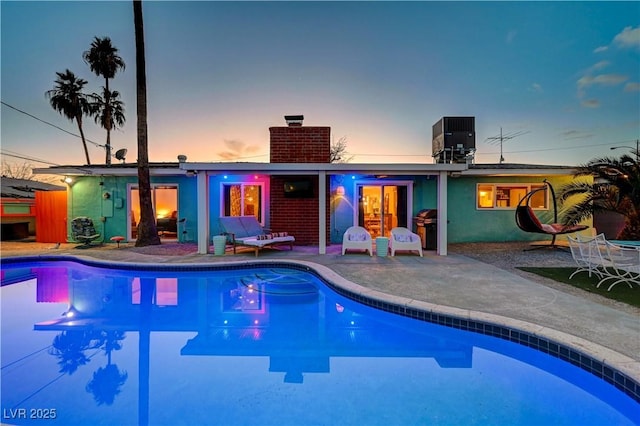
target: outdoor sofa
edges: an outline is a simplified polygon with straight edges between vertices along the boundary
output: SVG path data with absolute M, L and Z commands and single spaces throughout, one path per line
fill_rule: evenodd
M 254 216 L 235 216 L 233 217 L 220 217 L 219 222 L 224 234 L 227 238 L 228 243 L 232 244 L 234 255 L 236 251 L 237 246 L 249 247 L 253 249 L 257 258 L 259 250 L 267 247 L 271 248 L 282 245 L 288 245 L 292 251 L 295 238 L 286 232 L 271 232 L 269 229 L 263 228 Z

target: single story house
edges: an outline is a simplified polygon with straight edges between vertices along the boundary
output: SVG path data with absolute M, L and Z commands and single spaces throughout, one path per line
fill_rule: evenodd
M 218 217 L 252 215 L 265 227 L 294 235 L 298 245 L 317 245 L 320 254 L 324 254 L 328 244 L 340 244 L 347 228 L 353 225 L 364 226 L 373 236 L 388 236 L 392 227 L 401 226 L 420 232 L 425 248 L 435 249 L 441 255 L 447 255 L 447 244 L 456 242 L 529 241 L 544 239 L 542 235 L 522 232 L 515 224 L 515 208 L 522 197 L 533 189 L 543 187 L 545 178 L 556 188 L 573 179 L 572 167 L 517 164 L 470 164 L 466 162 L 416 163 L 398 164 L 330 163 L 330 127 L 302 126 L 301 121 L 292 121 L 286 126 L 270 128 L 270 163 L 232 162 L 188 162 L 185 156 L 179 156 L 176 163 L 150 163 L 150 169 L 154 207 L 159 233 L 163 239 L 197 242 L 199 253 L 208 253 L 212 237 L 221 233 Z M 63 166 L 35 169 L 34 173 L 58 174 L 67 178 L 67 217 L 87 216 L 92 218 L 105 241 L 116 235 L 134 241 L 139 214 L 137 166 L 134 162 L 108 165 Z M 553 204 L 549 191 L 541 191 L 533 207 L 543 222 L 553 220 Z M 418 217 L 429 217 L 424 227 Z

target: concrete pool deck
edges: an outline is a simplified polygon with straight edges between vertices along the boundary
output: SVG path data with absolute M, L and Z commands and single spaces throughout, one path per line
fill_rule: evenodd
M 200 255 L 195 252 L 195 245 L 172 243 L 149 247 L 135 248 L 130 242 L 118 248 L 113 243 L 87 249 L 78 249 L 72 244 L 55 245 L 26 242 L 2 242 L 0 254 L 2 258 L 18 256 L 72 256 L 111 263 L 172 264 L 203 264 L 267 262 L 297 262 L 311 267 L 342 288 L 370 298 L 426 311 L 494 324 L 520 330 L 564 344 L 616 368 L 636 382 L 640 384 L 640 310 L 629 306 L 622 309 L 583 297 L 573 289 L 567 292 L 540 283 L 510 271 L 452 252 L 446 257 L 427 251 L 422 259 L 418 255 L 404 254 L 393 257 L 371 257 L 367 254 L 355 253 L 341 256 L 341 245 L 329 246 L 327 255 L 317 255 L 317 247 L 294 247 L 294 250 L 262 250 L 258 259 L 250 252 L 240 252 L 235 255 L 228 250 L 224 256 Z M 527 266 L 518 263 L 518 258 L 534 259 L 538 266 L 573 266 L 570 255 L 556 255 L 549 250 L 522 253 L 522 244 L 511 244 L 508 251 L 515 256 L 513 266 Z

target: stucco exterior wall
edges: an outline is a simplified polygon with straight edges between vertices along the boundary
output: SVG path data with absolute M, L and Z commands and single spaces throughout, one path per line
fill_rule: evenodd
M 68 221 L 68 241 L 72 241 L 70 221 L 77 216 L 86 216 L 92 219 L 97 232 L 101 234 L 103 242 L 110 242 L 110 238 L 114 236 L 128 236 L 129 213 L 131 209 L 129 196 L 128 192 L 130 185 L 137 185 L 137 177 L 107 176 L 77 176 L 70 188 L 67 201 Z M 186 218 L 189 229 L 188 236 L 179 231 L 178 238 L 181 242 L 188 238 L 195 242 L 197 237 L 196 182 L 194 178 L 182 176 L 170 176 L 156 177 L 152 176 L 151 184 L 170 184 L 178 186 L 178 205 L 179 219 Z M 107 192 L 109 196 L 105 196 Z
M 268 177 L 263 175 L 252 175 L 213 175 L 209 177 L 209 222 L 210 236 L 220 235 L 223 231 L 220 227 L 219 222 L 219 218 L 223 215 L 223 211 L 221 191 L 223 184 L 249 184 L 253 183 L 262 185 L 263 191 L 263 198 L 262 202 L 263 206 L 262 223 L 264 227 L 270 228 L 270 203 L 269 199 L 270 185 L 270 181 Z M 195 216 L 195 194 L 190 207 Z
M 545 240 L 551 238 L 541 234 L 527 233 L 518 228 L 515 221 L 515 208 L 499 209 L 477 209 L 476 204 L 476 184 L 481 183 L 492 183 L 515 184 L 519 183 L 534 184 L 542 184 L 543 178 L 538 176 L 520 177 L 461 177 L 448 179 L 448 205 L 449 209 L 448 220 L 448 231 L 449 243 L 478 242 L 529 241 Z M 553 202 L 549 198 L 549 210 L 535 210 L 542 223 L 551 223 L 553 219 Z M 573 177 L 568 175 L 547 178 L 553 186 L 557 195 L 562 185 L 570 181 Z M 558 200 L 559 221 L 561 219 L 561 205 Z M 591 226 L 591 220 L 584 223 Z M 566 238 L 566 236 L 558 236 L 558 239 Z
M 448 239 L 449 243 L 470 242 L 532 241 L 547 239 L 544 235 L 525 233 L 515 225 L 515 208 L 499 209 L 477 209 L 476 204 L 476 184 L 481 183 L 506 184 L 542 184 L 543 178 L 539 176 L 499 177 L 461 176 L 456 178 L 448 178 Z M 117 235 L 127 236 L 130 210 L 129 187 L 137 183 L 137 177 L 91 176 L 78 176 L 69 191 L 67 207 L 69 222 L 78 215 L 91 217 L 104 242 Z M 329 195 L 328 243 L 340 245 L 345 230 L 357 221 L 358 202 L 355 183 L 369 177 L 347 174 L 330 176 Z M 221 234 L 218 220 L 222 211 L 220 192 L 223 183 L 259 183 L 263 185 L 263 225 L 271 227 L 273 203 L 270 178 L 266 175 L 225 175 L 209 176 L 209 218 L 210 236 Z M 197 202 L 197 179 L 186 176 L 156 176 L 151 179 L 153 184 L 169 184 L 178 186 L 178 219 L 187 219 L 178 228 L 178 240 L 197 242 Z M 413 181 L 411 218 L 421 209 L 437 209 L 437 178 L 428 176 L 397 176 L 387 178 Z M 317 206 L 312 211 L 305 213 L 303 218 L 313 218 L 305 221 L 317 235 Z M 557 191 L 566 183 L 574 179 L 569 175 L 548 178 Z M 548 210 L 536 210 L 542 222 L 550 222 L 553 215 L 551 201 Z M 297 237 L 304 234 L 298 229 L 291 231 Z M 416 231 L 411 221 L 407 226 Z M 292 218 L 293 213 L 289 212 L 284 215 Z M 284 230 L 284 224 L 280 224 L 279 230 Z
M 463 176 L 456 178 L 448 178 L 448 243 L 523 241 L 537 241 L 550 238 L 540 234 L 526 233 L 518 228 L 515 221 L 515 208 L 495 209 L 477 209 L 476 204 L 476 188 L 478 183 L 509 184 L 542 184 L 543 177 L 538 176 L 496 177 Z M 350 176 L 339 175 L 332 178 L 330 187 L 331 201 L 330 225 L 331 229 L 331 243 L 341 243 L 343 234 L 349 226 L 354 225 L 354 219 L 358 206 L 357 194 L 355 194 L 355 186 L 350 183 Z M 413 218 L 421 209 L 436 209 L 438 197 L 437 190 L 437 178 L 428 176 L 413 177 Z M 572 180 L 572 175 L 551 177 L 548 179 L 558 194 L 562 185 Z M 540 219 L 546 223 L 551 223 L 553 218 L 552 202 L 549 198 L 549 210 L 535 210 Z M 558 202 L 559 218 L 561 219 L 561 204 Z M 409 227 L 415 232 L 414 225 L 410 222 Z M 588 220 L 585 224 L 592 226 L 592 222 Z M 559 235 L 558 239 L 567 238 Z
M 374 180 L 369 176 L 351 175 L 333 175 L 330 179 L 329 190 L 330 218 L 328 222 L 330 226 L 330 242 L 334 244 L 341 244 L 343 236 L 347 228 L 354 225 L 357 221 L 358 197 L 355 183 Z M 393 182 L 400 181 L 413 183 L 413 193 L 408 196 L 413 197 L 412 208 L 410 215 L 412 219 L 421 209 L 437 209 L 437 181 L 435 177 L 421 176 L 417 177 L 409 176 L 393 176 L 385 179 L 377 179 L 376 182 L 383 183 L 387 181 Z M 415 232 L 411 218 L 407 226 Z

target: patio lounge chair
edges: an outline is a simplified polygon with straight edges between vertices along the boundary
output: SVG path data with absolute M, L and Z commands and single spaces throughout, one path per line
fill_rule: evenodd
M 342 255 L 345 255 L 347 250 L 363 250 L 368 251 L 371 257 L 373 254 L 373 245 L 371 236 L 365 228 L 358 226 L 350 226 L 345 232 L 343 236 L 342 251 Z
M 395 256 L 395 252 L 399 250 L 417 251 L 421 258 L 423 255 L 422 246 L 420 237 L 406 228 L 402 227 L 396 227 L 391 230 L 390 246 L 391 256 Z
M 81 243 L 77 248 L 85 248 L 90 246 L 92 242 L 96 240 L 101 237 L 101 234 L 97 233 L 94 226 L 92 219 L 85 217 L 78 217 L 72 220 L 72 237 L 74 241 Z
M 236 253 L 237 246 L 245 246 L 253 249 L 257 258 L 259 250 L 268 247 L 272 248 L 281 245 L 288 245 L 292 251 L 295 238 L 285 232 L 270 232 L 270 230 L 263 228 L 254 216 L 236 216 L 234 217 L 220 217 L 219 222 L 224 234 L 229 242 L 233 245 L 233 252 Z
M 552 237 L 550 244 L 532 244 L 539 248 L 543 247 L 565 249 L 556 244 L 556 238 L 558 235 L 574 233 L 590 228 L 585 225 L 563 225 L 558 223 L 557 204 L 554 190 L 550 183 L 544 180 L 545 186 L 536 189 L 526 194 L 519 202 L 516 208 L 515 217 L 516 223 L 519 228 L 525 232 L 551 235 Z M 554 222 L 550 224 L 543 224 L 538 218 L 529 204 L 532 196 L 538 192 L 546 189 L 547 186 L 550 190 L 553 203 Z

